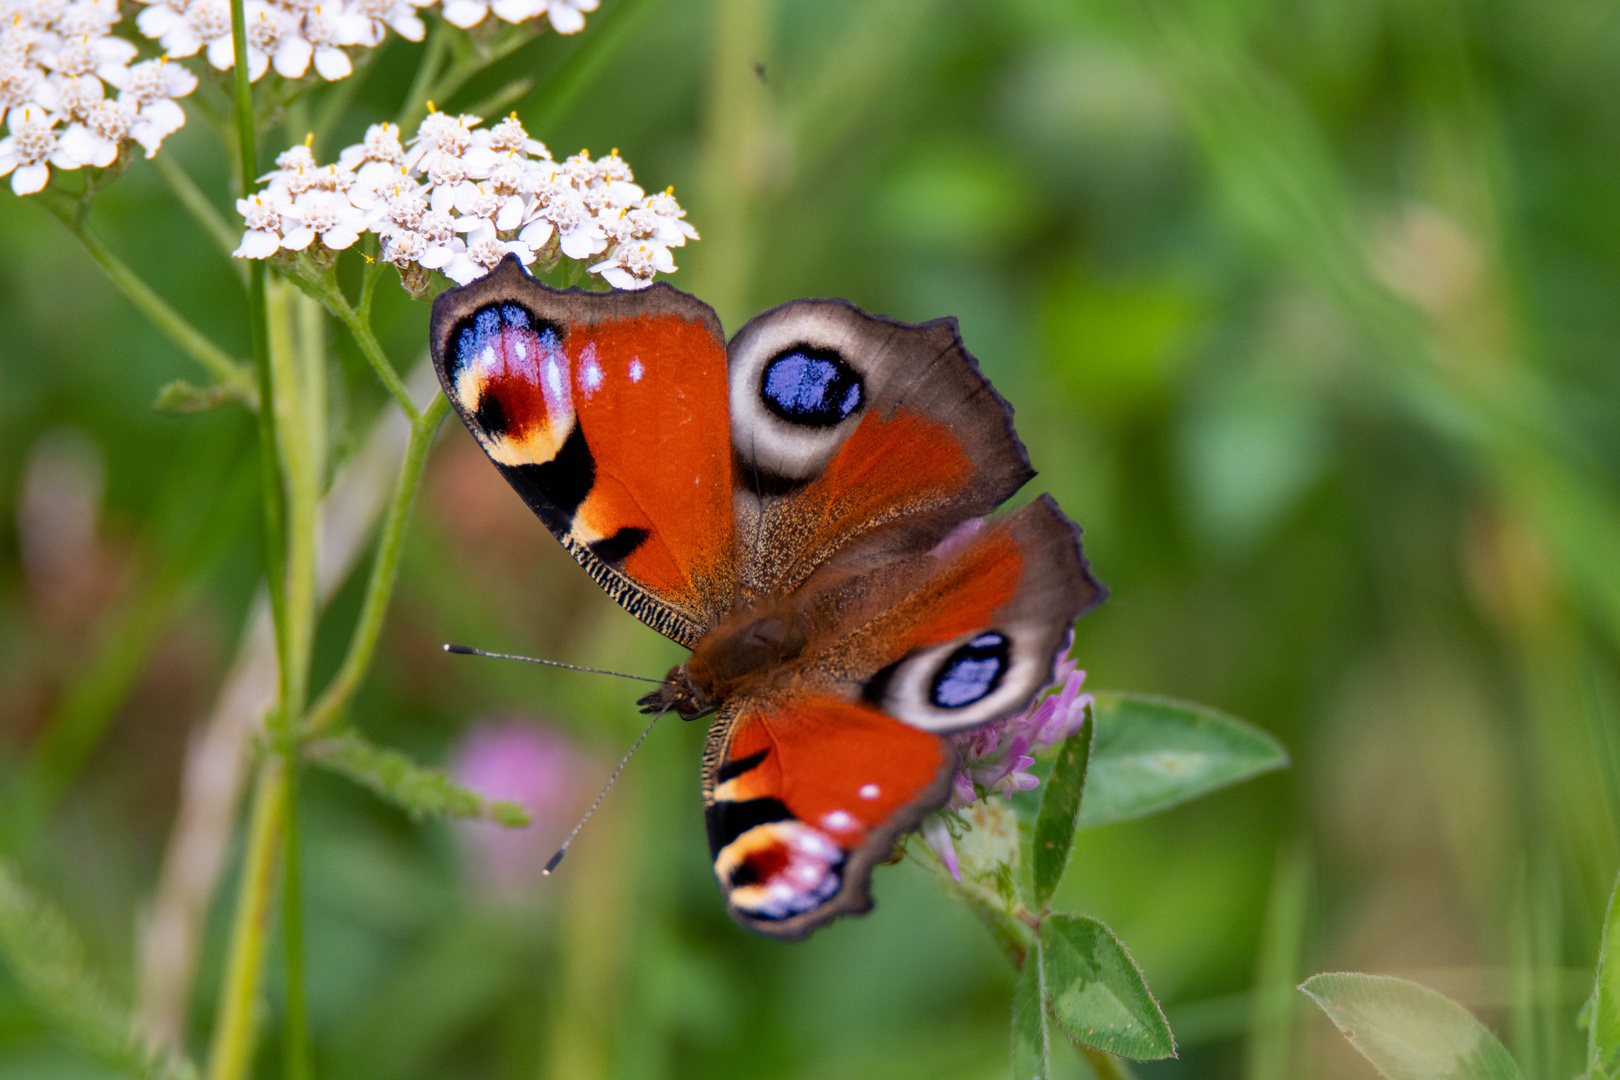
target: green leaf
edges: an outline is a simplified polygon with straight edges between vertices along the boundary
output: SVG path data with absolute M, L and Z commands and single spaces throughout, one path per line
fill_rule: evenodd
M 1074 1042 L 1135 1060 L 1159 1059 L 1175 1055 L 1174 1038 L 1159 1006 L 1148 989 L 1143 976 L 1120 941 L 1104 923 L 1088 917 L 1054 914 L 1043 920 L 1040 937 L 1044 977 L 1053 1015 L 1067 1036 Z
M 1368 1059 L 1387 1080 L 1520 1080 L 1520 1071 L 1501 1043 L 1467 1009 L 1433 990 L 1403 979 L 1354 973 L 1324 973 L 1309 979 L 1299 988 L 1313 999 L 1360 1053 Z
M 1044 988 L 1042 984 L 1042 951 L 1038 940 L 1027 956 L 1015 988 L 1012 1002 L 1011 1059 L 1013 1080 L 1048 1080 L 1050 1073 L 1050 1044 Z
M 8 864 L 0 862 L 0 953 L 26 994 L 39 1011 L 74 1037 L 90 1053 L 108 1067 L 143 1080 L 195 1080 L 197 1070 L 183 1058 L 170 1059 L 150 1052 L 132 1027 L 128 1012 L 112 1001 L 98 978 L 89 970 L 82 945 L 63 913 L 19 881 Z
M 1248 778 L 1287 766 L 1289 759 L 1286 749 L 1271 734 L 1211 708 L 1154 696 L 1104 692 L 1095 696 L 1095 728 L 1080 827 L 1092 827 L 1144 816 Z
M 1088 706 L 1081 729 L 1061 743 L 1052 772 L 1045 785 L 1040 811 L 1033 832 L 1033 864 L 1035 909 L 1044 911 L 1064 872 L 1079 819 L 1095 724 L 1092 708 Z
M 1587 1007 L 1589 1040 L 1588 1066 L 1594 1077 L 1599 1071 L 1608 1075 L 1620 1071 L 1620 879 L 1616 886 L 1609 903 L 1601 942 L 1594 989 Z
M 414 819 L 442 817 L 489 820 L 510 828 L 528 825 L 531 818 L 518 803 L 488 800 L 452 781 L 442 770 L 421 766 L 400 751 L 375 745 L 355 733 L 347 733 L 312 744 L 308 751 L 311 762 L 353 780 L 406 811 Z

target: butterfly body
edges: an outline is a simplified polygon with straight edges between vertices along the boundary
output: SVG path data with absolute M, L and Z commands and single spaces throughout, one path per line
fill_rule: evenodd
M 845 301 L 799 300 L 756 317 L 727 343 L 710 308 L 662 284 L 631 294 L 546 289 L 510 259 L 485 279 L 441 295 L 434 304 L 432 352 L 445 392 L 493 462 L 575 559 L 630 613 L 693 651 L 641 705 L 642 711 L 713 717 L 702 770 L 705 817 L 717 876 L 733 916 L 746 926 L 782 938 L 799 937 L 836 915 L 867 909 L 870 867 L 888 856 L 896 838 L 947 797 L 957 758 L 945 735 L 1001 719 L 1029 706 L 1067 646 L 1074 618 L 1103 597 L 1080 552 L 1077 530 L 1046 496 L 1001 519 L 984 519 L 1034 474 L 1011 426 L 1011 410 L 978 371 L 949 319 L 914 327 L 864 313 Z

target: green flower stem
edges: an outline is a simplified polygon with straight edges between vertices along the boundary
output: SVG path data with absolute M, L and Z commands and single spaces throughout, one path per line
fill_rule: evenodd
M 115 286 L 160 330 L 178 347 L 208 371 L 219 383 L 239 392 L 256 407 L 257 396 L 249 367 L 232 358 L 198 330 L 154 292 L 139 276 L 115 256 L 95 232 L 84 222 L 57 205 L 46 203 L 101 267 Z
M 287 980 L 286 1019 L 284 1030 L 284 1054 L 287 1080 L 308 1080 L 311 1075 L 303 962 L 303 946 L 297 817 L 297 762 L 291 755 L 283 756 L 285 836 L 283 875 L 282 937 Z
M 366 241 L 367 247 L 371 249 L 366 253 L 367 265 L 364 273 L 360 298 L 356 307 L 360 319 L 369 324 L 377 286 L 387 265 L 376 257 L 376 246 L 374 237 L 367 236 Z
M 659 0 L 621 0 L 593 21 L 589 32 L 553 75 L 517 107 L 530 118 L 530 131 L 548 132 L 601 73 L 626 39 Z M 531 114 L 524 104 L 536 102 L 539 108 Z
M 956 880 L 931 850 L 915 842 L 906 845 L 906 854 L 935 874 L 949 897 L 967 905 L 987 928 L 996 942 L 1016 968 L 1021 968 L 1035 946 L 1039 919 L 1021 906 L 1009 911 L 993 893 Z M 1134 1074 L 1124 1060 L 1106 1052 L 1076 1044 L 1076 1048 L 1087 1061 L 1099 1080 L 1133 1080 Z
M 403 138 L 409 138 L 426 113 L 426 105 L 448 44 L 448 24 L 441 18 L 433 21 L 425 50 L 421 58 L 411 86 L 397 120 Z
M 245 1080 L 254 1044 L 254 1020 L 267 936 L 271 893 L 287 805 L 283 788 L 286 782 L 285 761 L 280 755 L 272 755 L 261 765 L 256 782 L 240 891 L 229 946 L 225 978 L 209 1059 L 208 1080 Z
M 229 258 L 240 242 L 241 230 L 233 230 L 213 203 L 172 155 L 162 154 L 151 159 L 152 163 L 181 204 L 203 228 L 223 254 Z M 231 258 L 231 265 L 246 287 L 248 280 L 248 270 L 243 260 Z
M 1077 1048 L 1091 1067 L 1098 1080 L 1134 1080 L 1135 1074 L 1124 1060 L 1106 1052 L 1083 1046 Z
M 283 1018 L 286 1074 L 289 1080 L 302 1080 L 309 1075 L 303 979 L 301 917 L 294 807 L 299 746 L 293 722 L 304 712 L 317 616 L 316 544 L 325 430 L 325 370 L 324 327 L 320 306 L 281 280 L 266 292 L 270 353 L 275 393 L 276 426 L 287 505 L 287 555 L 284 580 L 286 649 L 281 667 L 280 706 L 271 729 L 282 757 L 284 777 L 284 880 L 282 921 L 288 1000 Z
M 949 897 L 967 905 L 986 927 L 1015 967 L 1021 968 L 1035 941 L 1037 919 L 1021 907 L 1014 910 L 1007 909 L 996 894 L 956 880 L 940 860 L 924 844 L 913 842 L 906 845 L 906 854 L 932 872 L 939 881 Z
M 487 53 L 476 53 L 458 62 L 432 85 L 427 100 L 448 101 L 470 79 L 535 39 L 539 33 L 527 27 L 515 26 L 506 28 L 505 33 L 498 38 Z
M 313 737 L 332 723 L 341 713 L 358 688 L 373 658 L 397 574 L 403 547 L 403 538 L 411 507 L 422 477 L 428 452 L 440 423 L 448 411 L 448 401 L 441 391 L 435 397 L 421 416 L 412 421 L 411 433 L 402 467 L 381 533 L 360 616 L 345 657 L 336 675 L 309 713 L 302 733 L 305 738 Z
M 373 369 L 413 424 L 423 415 L 412 400 L 403 382 L 376 338 L 366 314 L 350 304 L 337 283 L 334 271 L 330 268 L 320 268 L 306 255 L 300 255 L 294 269 L 295 280 L 310 295 L 318 300 L 347 326 Z M 362 301 L 369 303 L 362 293 Z

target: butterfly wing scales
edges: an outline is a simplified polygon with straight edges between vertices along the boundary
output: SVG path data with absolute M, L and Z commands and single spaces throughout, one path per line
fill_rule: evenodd
M 761 596 L 792 591 L 828 560 L 866 554 L 888 559 L 925 551 L 957 522 L 990 512 L 1034 475 L 1013 429 L 1011 408 L 993 389 L 963 345 L 953 318 L 915 326 L 871 315 L 841 300 L 802 300 L 768 311 L 748 323 L 730 342 L 732 436 L 736 454 L 740 572 L 744 586 Z
M 548 289 L 510 259 L 475 284 L 443 293 L 435 300 L 431 336 L 434 363 L 452 404 L 500 471 L 577 561 L 621 604 L 655 629 L 689 647 L 730 608 L 735 590 L 731 455 L 726 425 L 727 384 L 723 334 L 709 307 L 667 286 L 608 294 Z
M 1051 679 L 1054 663 L 1066 651 L 1074 617 L 1103 598 L 1079 550 L 1077 529 L 1044 497 L 1014 514 L 963 533 L 931 553 L 826 586 L 817 575 L 805 588 L 805 602 L 839 608 L 838 632 L 811 639 L 803 658 L 757 695 L 744 695 L 728 705 L 712 728 L 705 756 L 705 807 L 716 874 L 734 917 L 745 926 L 775 936 L 796 939 L 832 917 L 867 910 L 870 868 L 887 857 L 897 837 L 948 798 L 956 757 L 944 734 L 981 725 L 1027 708 Z
M 705 815 L 716 872 L 731 913 L 743 926 L 783 939 L 798 939 L 834 916 L 868 911 L 870 867 L 889 856 L 896 838 L 946 797 L 956 758 L 945 740 L 899 722 L 873 708 L 821 696 L 770 699 L 738 699 L 727 706 L 714 723 L 705 771 Z

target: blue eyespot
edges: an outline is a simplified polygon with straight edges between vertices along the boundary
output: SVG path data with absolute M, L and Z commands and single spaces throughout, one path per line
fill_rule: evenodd
M 953 651 L 934 678 L 931 690 L 933 705 L 949 709 L 961 708 L 983 699 L 999 686 L 1008 666 L 1009 640 L 1000 633 L 992 631 L 981 635 Z
M 800 346 L 780 354 L 766 364 L 763 375 L 762 396 L 768 408 L 780 418 L 796 424 L 829 428 L 846 419 L 861 405 L 864 395 L 863 383 L 859 373 L 833 350 Z
M 493 374 L 515 359 L 521 362 L 527 359 L 522 348 L 513 348 L 519 341 L 527 345 L 533 326 L 531 315 L 526 309 L 515 303 L 489 304 L 463 322 L 455 337 L 455 346 L 451 367 L 452 373 L 468 363 L 477 364 L 486 374 Z

